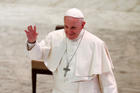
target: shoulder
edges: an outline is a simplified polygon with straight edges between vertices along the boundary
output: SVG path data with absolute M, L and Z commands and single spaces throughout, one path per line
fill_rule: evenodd
M 59 29 L 61 30 L 56 30 L 48 33 L 47 37 L 49 37 L 53 39 L 59 39 L 65 37 L 64 29 Z
M 48 35 L 52 35 L 53 36 L 57 35 L 60 36 L 64 34 L 64 29 L 59 29 L 61 30 L 56 30 L 48 33 Z
M 85 36 L 86 40 L 90 41 L 88 42 L 98 45 L 96 44 L 100 45 L 104 44 L 104 41 L 95 35 L 85 30 Z

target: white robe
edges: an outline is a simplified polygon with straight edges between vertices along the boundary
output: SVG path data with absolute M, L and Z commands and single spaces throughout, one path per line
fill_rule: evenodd
M 66 56 L 65 52 L 66 46 L 66 36 L 64 30 L 58 30 L 60 31 L 56 31 L 49 33 L 45 40 L 42 40 L 41 43 L 36 43 L 35 45 L 29 53 L 30 57 L 35 60 L 39 60 L 43 59 L 45 63 L 46 66 L 53 72 L 55 84 L 54 85 L 53 93 L 101 93 L 102 90 L 102 93 L 117 93 L 117 88 L 115 79 L 112 71 L 113 65 L 109 54 L 104 42 L 97 37 L 90 33 L 84 30 L 81 31 L 84 32 L 84 36 L 74 57 L 72 60 L 70 68 L 71 68 L 70 72 L 68 72 L 66 77 L 63 76 L 64 72 L 63 69 L 66 65 Z M 72 43 L 67 46 L 69 46 L 68 50 L 70 50 L 68 58 L 69 57 L 74 53 L 72 52 L 76 49 L 77 43 L 72 42 Z M 74 42 L 77 42 L 81 39 L 78 39 L 78 40 Z M 71 42 L 71 40 L 68 41 Z

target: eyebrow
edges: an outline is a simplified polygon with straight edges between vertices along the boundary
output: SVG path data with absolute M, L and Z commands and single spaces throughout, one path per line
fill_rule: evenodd
M 65 25 L 63 26 L 67 28 L 69 26 Z M 77 27 L 73 26 L 71 28 L 73 29 Z
M 70 27 L 73 28 L 77 28 L 74 26 Z

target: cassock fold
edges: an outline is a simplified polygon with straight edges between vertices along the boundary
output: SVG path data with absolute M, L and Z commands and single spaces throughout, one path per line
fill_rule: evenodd
M 93 35 L 90 33 L 86 31 L 85 35 L 84 36 L 83 40 L 81 44 L 81 46 L 78 51 L 77 56 L 76 72 L 76 76 L 80 76 L 82 77 L 89 76 L 87 77 L 92 76 L 96 74 L 100 74 L 111 71 L 114 67 L 112 63 L 110 55 L 106 46 L 104 42 L 100 39 L 94 35 Z
M 85 30 L 85 33 L 82 40 L 80 45 L 75 56 L 76 56 L 76 69 L 75 74 L 76 76 L 87 77 L 92 76 L 96 74 L 101 74 L 105 72 L 108 72 L 114 68 L 112 62 L 107 48 L 104 42 L 100 39 L 94 35 L 89 32 Z M 33 56 L 32 59 L 35 58 L 35 60 L 39 59 L 43 59 L 43 60 L 48 68 L 50 70 L 53 72 L 55 71 L 60 63 L 61 60 L 64 54 L 66 47 L 66 36 L 64 30 L 64 29 L 62 30 L 54 31 L 49 33 L 46 38 L 47 39 L 42 40 L 41 43 L 36 43 L 36 44 L 31 51 L 29 51 L 30 56 Z

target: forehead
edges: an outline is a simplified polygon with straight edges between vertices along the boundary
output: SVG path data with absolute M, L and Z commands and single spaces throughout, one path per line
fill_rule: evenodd
M 75 23 L 80 22 L 81 22 L 81 19 L 80 18 L 76 18 L 69 16 L 65 16 L 64 19 L 65 22 L 77 22 Z

